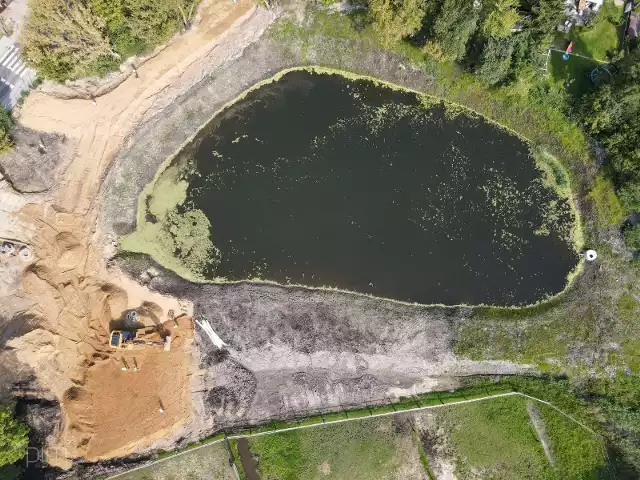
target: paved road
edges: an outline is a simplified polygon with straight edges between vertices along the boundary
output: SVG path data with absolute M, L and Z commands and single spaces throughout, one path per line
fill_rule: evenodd
M 22 60 L 19 46 L 13 43 L 10 38 L 3 36 L 0 40 L 0 102 L 5 108 L 9 109 L 13 108 L 20 98 L 23 91 L 28 89 L 30 85 L 36 80 L 36 74 L 35 70 L 28 68 Z

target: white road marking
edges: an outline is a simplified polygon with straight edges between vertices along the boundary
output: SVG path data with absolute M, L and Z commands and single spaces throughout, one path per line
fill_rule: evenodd
M 13 61 L 8 64 L 7 67 L 9 70 L 13 70 L 14 67 L 19 63 L 20 63 L 20 59 L 19 56 L 16 56 L 13 60 Z
M 0 81 L 8 86 L 9 86 L 10 89 L 13 90 L 14 86 L 8 81 L 3 77 L 2 78 L 1 76 Z
M 21 76 L 22 72 L 27 68 L 26 65 L 22 64 L 15 72 L 16 75 Z
M 13 61 L 14 58 L 17 54 L 17 49 L 11 53 L 11 55 L 4 60 L 1 65 L 6 66 Z
M 20 67 L 24 64 L 23 63 L 20 57 L 18 57 L 17 61 L 14 63 L 10 69 L 10 70 L 15 71 Z
M 6 51 L 4 55 L 0 58 L 0 65 L 1 65 L 5 64 L 3 62 L 16 47 L 12 45 L 6 50 Z

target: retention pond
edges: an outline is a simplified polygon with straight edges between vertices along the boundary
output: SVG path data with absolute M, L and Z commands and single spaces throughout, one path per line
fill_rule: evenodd
M 142 195 L 137 230 L 121 241 L 124 249 L 152 254 L 157 261 L 188 278 L 223 282 L 256 279 L 315 287 L 330 287 L 416 303 L 520 305 L 533 303 L 563 290 L 578 261 L 573 239 L 576 222 L 570 200 L 558 193 L 566 184 L 566 174 L 543 152 L 532 153 L 527 143 L 508 131 L 464 111 L 428 101 L 414 93 L 390 88 L 368 80 L 294 70 L 249 92 L 217 115 L 168 163 Z

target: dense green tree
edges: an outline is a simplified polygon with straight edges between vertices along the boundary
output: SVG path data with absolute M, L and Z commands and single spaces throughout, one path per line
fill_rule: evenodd
M 102 18 L 105 23 L 108 36 L 115 50 L 124 57 L 140 53 L 158 44 L 166 41 L 170 36 L 187 22 L 187 15 L 192 13 L 197 0 L 90 0 L 91 9 L 98 16 Z
M 39 71 L 40 76 L 60 81 L 85 75 L 88 66 L 100 56 L 110 54 L 111 48 L 107 38 L 103 35 L 104 23 L 101 18 L 93 15 L 90 9 L 81 1 L 69 2 L 65 0 L 30 0 L 28 13 L 22 33 L 26 62 Z
M 618 192 L 618 195 L 622 204 L 630 211 L 640 211 L 640 177 L 634 176 L 623 183 Z
M 429 54 L 441 60 L 454 60 L 462 58 L 465 54 L 467 42 L 476 30 L 479 16 L 479 8 L 474 5 L 474 2 L 466 0 L 444 0 L 433 25 L 432 37 L 425 47 L 425 51 Z
M 482 31 L 488 37 L 497 38 L 501 38 L 509 36 L 513 28 L 520 17 L 516 9 L 519 4 L 519 0 L 490 0 L 485 2 L 484 6 L 485 14 L 482 24 Z
M 495 85 L 504 81 L 511 71 L 512 57 L 514 50 L 514 43 L 511 38 L 490 38 L 484 49 L 481 60 L 481 65 L 477 72 L 484 81 L 490 85 Z
M 13 463 L 22 458 L 26 453 L 28 445 L 28 427 L 14 418 L 11 409 L 5 406 L 0 406 L 0 466 Z
M 565 0 L 537 0 L 532 9 L 534 16 L 531 27 L 535 35 L 540 39 L 550 40 L 557 28 L 565 19 Z
M 81 0 L 70 2 L 66 0 L 30 0 L 30 10 L 23 30 L 22 41 L 25 45 L 24 51 L 28 63 L 44 77 L 60 81 L 116 70 L 124 57 L 145 52 L 157 45 L 166 42 L 175 32 L 188 25 L 199 0 Z
M 378 33 L 383 42 L 388 45 L 403 38 L 409 37 L 414 34 L 420 29 L 425 13 L 425 4 L 424 0 L 371 0 L 369 4 L 371 14 L 374 21 L 374 27 Z
M 604 146 L 610 159 L 622 203 L 629 210 L 640 211 L 640 151 L 637 147 L 640 143 L 640 65 L 636 64 L 640 58 L 640 54 L 636 52 L 621 65 L 614 84 L 602 85 L 584 99 L 581 113 L 585 127 L 588 132 L 597 136 Z

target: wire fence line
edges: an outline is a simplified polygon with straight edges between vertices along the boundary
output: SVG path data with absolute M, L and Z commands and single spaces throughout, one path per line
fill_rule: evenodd
M 504 393 L 492 394 L 482 397 L 454 401 L 433 405 L 418 406 L 404 409 L 378 413 L 372 413 L 366 416 L 349 417 L 335 419 L 321 422 L 274 429 L 250 433 L 238 433 L 229 435 L 222 433 L 223 437 L 214 439 L 197 446 L 189 448 L 148 464 L 130 469 L 124 472 L 109 477 L 105 480 L 115 479 L 136 471 L 151 467 L 201 449 L 230 440 L 270 435 L 290 431 L 306 429 L 347 422 L 416 412 L 444 407 L 485 401 L 503 397 L 518 396 L 541 403 L 550 407 L 598 438 L 603 436 L 569 414 L 549 402 L 521 392 L 513 391 Z
M 553 51 L 561 53 L 566 53 L 570 56 L 574 56 L 594 61 L 598 63 L 604 64 L 609 63 L 608 61 L 595 58 L 576 53 L 570 52 L 567 53 L 566 50 L 562 50 L 557 48 L 549 48 L 549 52 Z

